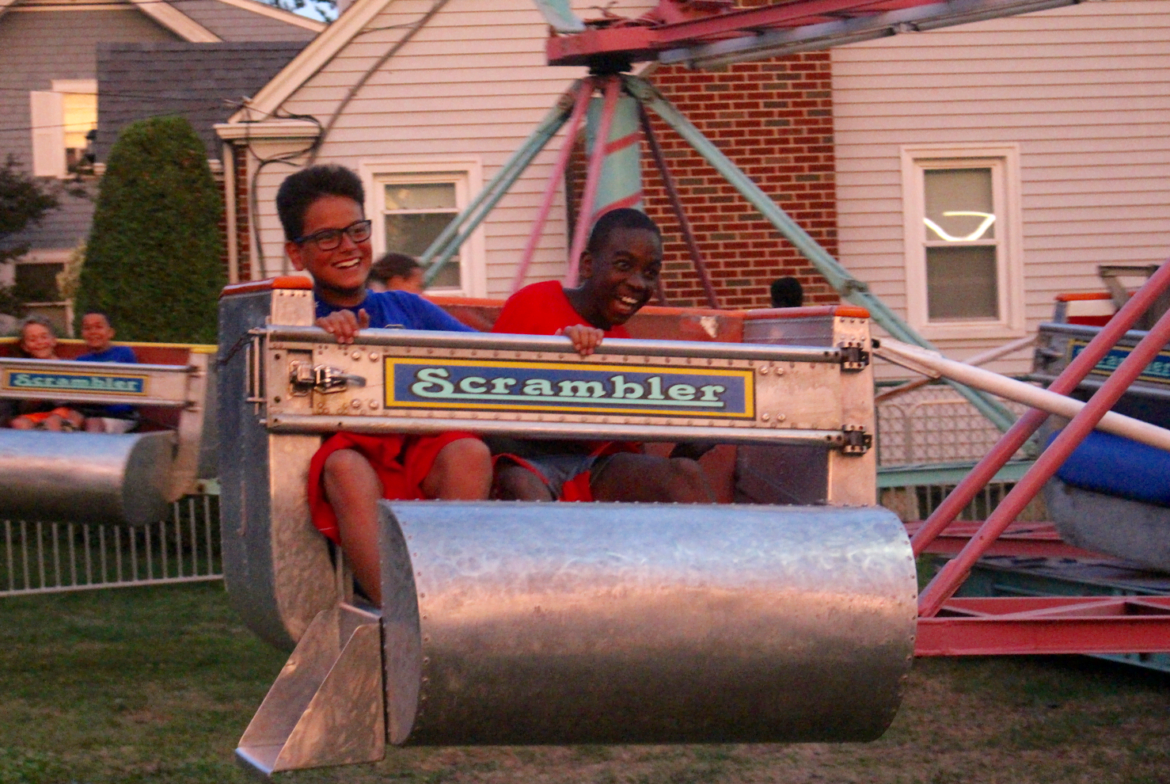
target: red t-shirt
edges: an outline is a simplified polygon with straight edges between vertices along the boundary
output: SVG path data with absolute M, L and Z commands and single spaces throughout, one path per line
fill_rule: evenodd
M 552 335 L 564 327 L 576 325 L 592 326 L 575 310 L 565 294 L 559 281 L 547 281 L 529 285 L 519 290 L 507 300 L 492 330 L 496 333 Z M 591 473 L 587 471 L 564 483 L 559 501 L 594 501 L 590 486 Z M 617 452 L 642 452 L 641 445 L 631 442 L 590 442 L 588 450 L 598 455 L 611 454 Z M 631 338 L 624 326 L 619 325 L 603 332 L 606 338 Z M 507 455 L 521 465 L 539 476 L 539 471 L 519 455 Z
M 507 300 L 492 330 L 496 333 L 552 335 L 564 327 L 576 325 L 592 326 L 573 307 L 566 295 L 560 281 L 547 281 L 529 285 L 519 290 Z M 625 327 L 618 325 L 604 332 L 607 338 L 631 338 Z

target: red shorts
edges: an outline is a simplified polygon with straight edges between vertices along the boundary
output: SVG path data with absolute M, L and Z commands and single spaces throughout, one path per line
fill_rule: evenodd
M 383 498 L 391 500 L 421 500 L 426 498 L 420 484 L 430 472 L 439 453 L 446 445 L 461 439 L 478 437 L 460 430 L 427 436 L 385 435 L 369 435 L 353 433 L 337 433 L 326 440 L 314 455 L 310 464 L 308 483 L 308 499 L 313 525 L 333 542 L 339 542 L 337 519 L 333 509 L 324 494 L 323 472 L 326 459 L 337 450 L 353 449 L 367 459 L 383 485 Z

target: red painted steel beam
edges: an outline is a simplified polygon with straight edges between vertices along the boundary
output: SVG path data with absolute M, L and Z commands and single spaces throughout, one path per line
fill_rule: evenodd
M 605 55 L 625 55 L 632 61 L 653 59 L 656 53 L 666 49 L 751 35 L 770 30 L 803 26 L 930 4 L 938 0 L 794 0 L 765 7 L 715 14 L 708 17 L 652 26 L 635 24 L 588 29 L 584 32 L 550 38 L 546 47 L 548 62 L 552 65 L 585 65 L 590 58 Z
M 1113 597 L 997 597 L 951 599 L 943 608 L 939 616 L 919 619 L 914 653 L 919 656 L 939 656 L 1155 653 L 1170 652 L 1170 597 L 1147 597 L 1124 599 Z
M 1000 556 L 1066 558 L 1098 558 L 1100 554 L 1072 546 L 1063 542 L 1052 523 L 1014 523 L 990 546 L 985 555 Z M 976 532 L 981 522 L 955 522 L 929 543 L 922 552 L 932 554 L 956 555 Z M 923 522 L 907 522 L 906 526 L 907 534 L 913 537 L 922 526 Z

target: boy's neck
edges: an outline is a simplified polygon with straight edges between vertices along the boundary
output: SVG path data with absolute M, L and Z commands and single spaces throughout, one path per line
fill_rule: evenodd
M 593 327 L 607 331 L 612 329 L 614 325 L 605 323 L 605 319 L 589 306 L 593 305 L 593 300 L 583 284 L 575 288 L 565 288 L 564 292 L 572 308 L 586 321 Z
M 315 286 L 314 291 L 315 298 L 333 307 L 340 308 L 348 308 L 360 306 L 366 299 L 368 292 L 365 288 L 352 292 L 348 291 L 341 291 Z

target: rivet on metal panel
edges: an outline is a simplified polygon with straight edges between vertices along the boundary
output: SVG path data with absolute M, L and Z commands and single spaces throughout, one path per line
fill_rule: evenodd
M 281 358 L 281 354 L 278 352 L 273 355 L 274 359 L 274 360 L 278 360 Z
M 763 413 L 761 419 L 766 422 L 770 421 L 771 417 L 768 413 Z
M 781 421 L 781 422 L 786 420 L 786 415 L 782 413 L 778 413 L 780 414 L 777 414 L 777 421 Z
M 361 401 L 357 399 L 351 400 L 351 407 L 356 410 L 361 408 Z
M 428 657 L 423 657 L 422 661 L 423 665 L 428 665 L 430 662 L 430 658 Z
M 769 370 L 768 366 L 764 365 L 759 368 L 759 373 L 764 375 L 768 374 Z
M 370 352 L 369 357 L 370 361 L 377 361 L 379 358 L 379 354 L 375 352 Z
M 379 406 L 379 401 L 372 399 L 368 401 L 368 405 L 370 409 L 377 409 Z
M 278 396 L 274 396 L 274 402 L 276 403 L 280 403 L 281 401 L 281 396 L 277 395 Z

